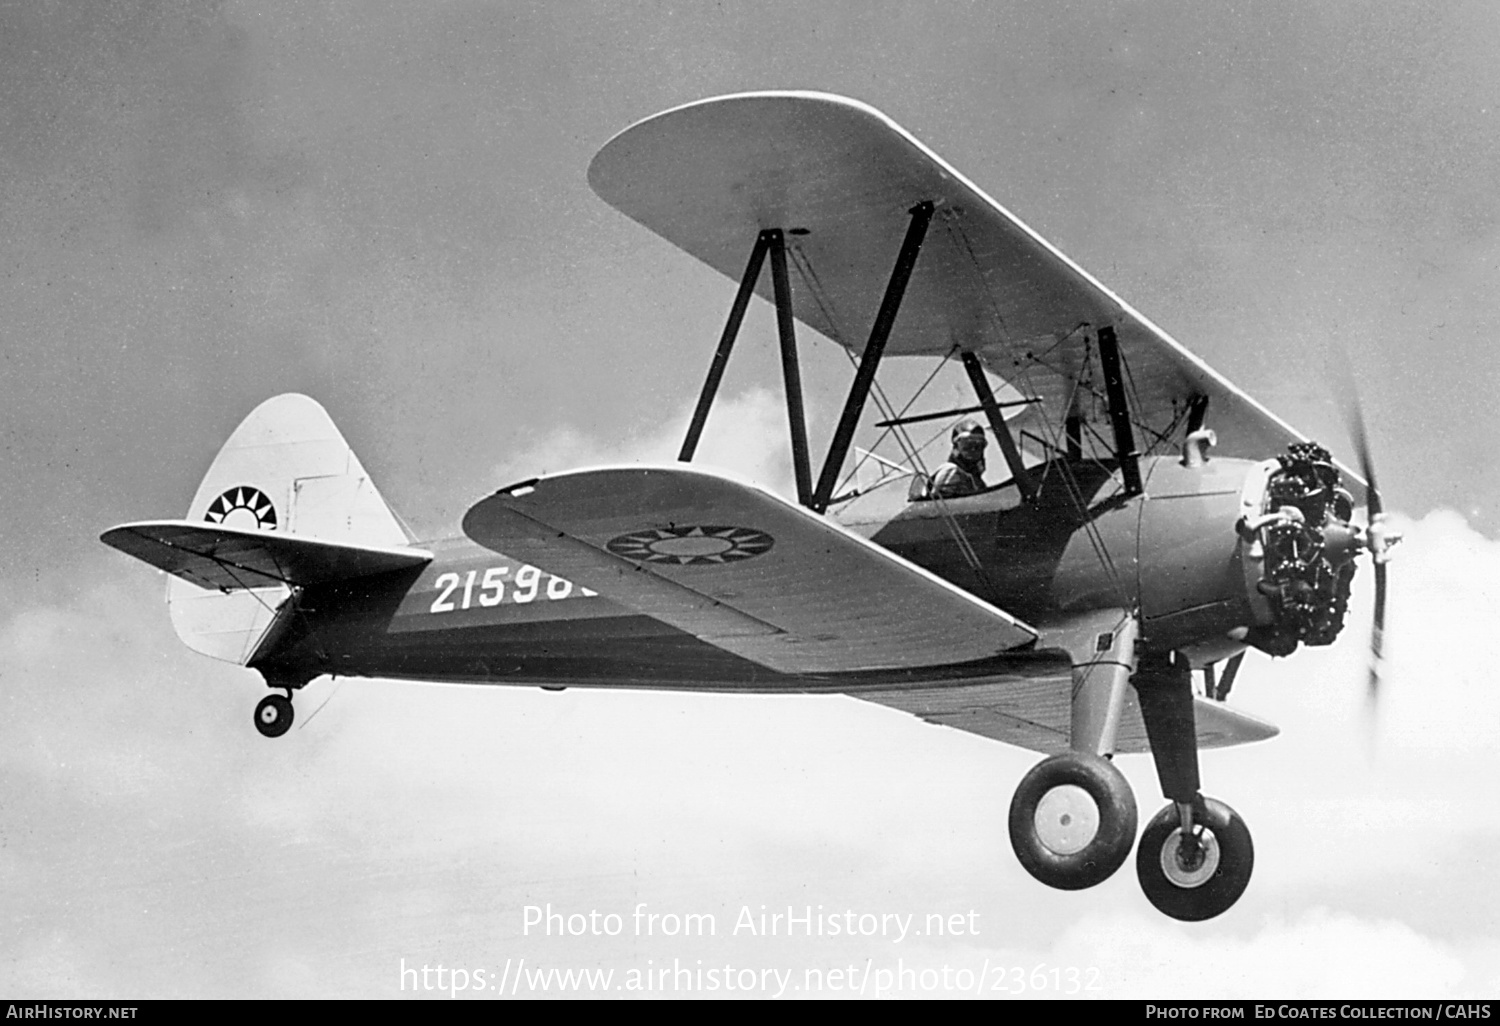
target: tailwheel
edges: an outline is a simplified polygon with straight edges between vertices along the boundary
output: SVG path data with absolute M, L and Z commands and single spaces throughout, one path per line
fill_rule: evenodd
M 1182 805 L 1171 803 L 1154 816 L 1143 833 L 1137 855 L 1137 872 L 1144 894 L 1159 911 L 1181 921 L 1200 921 L 1215 917 L 1230 908 L 1247 888 L 1254 862 L 1252 838 L 1243 820 L 1230 807 L 1214 799 L 1204 798 L 1192 804 L 1183 803 L 1191 812 L 1188 831 L 1183 831 Z
M 1040 882 L 1059 889 L 1080 890 L 1103 882 L 1125 862 L 1134 841 L 1137 822 L 1136 804 L 1128 783 L 1112 762 L 1093 754 L 1070 752 L 1050 757 L 1037 765 L 1021 780 L 1010 806 L 1009 828 L 1013 849 L 1024 868 Z
M 284 735 L 291 727 L 294 717 L 293 704 L 289 697 L 273 694 L 265 697 L 256 706 L 254 717 L 257 730 L 265 737 L 274 738 Z

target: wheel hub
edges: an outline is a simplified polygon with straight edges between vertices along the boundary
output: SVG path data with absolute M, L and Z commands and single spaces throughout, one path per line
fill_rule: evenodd
M 1167 879 L 1176 886 L 1187 889 L 1199 887 L 1212 878 L 1220 863 L 1220 847 L 1212 831 L 1205 827 L 1198 832 L 1195 838 L 1187 837 L 1179 826 L 1170 834 L 1162 845 L 1160 857 L 1161 868 Z
M 1084 788 L 1071 784 L 1064 784 L 1052 788 L 1043 795 L 1036 808 L 1033 821 L 1037 837 L 1046 848 L 1059 855 L 1071 855 L 1083 850 L 1095 839 L 1100 825 L 1100 812 L 1095 800 Z

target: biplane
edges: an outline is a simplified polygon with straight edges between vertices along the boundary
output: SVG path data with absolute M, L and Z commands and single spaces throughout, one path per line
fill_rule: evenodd
M 1282 656 L 1340 635 L 1358 558 L 1369 552 L 1376 564 L 1378 645 L 1388 545 L 1362 432 L 1355 439 L 1364 474 L 1355 474 L 1198 359 L 877 109 L 836 95 L 778 92 L 719 97 L 666 111 L 623 130 L 595 155 L 587 180 L 606 203 L 739 284 L 676 464 L 575 470 L 509 484 L 475 502 L 453 538 L 413 539 L 319 403 L 298 394 L 275 396 L 252 411 L 219 451 L 183 519 L 130 523 L 105 531 L 102 541 L 167 572 L 171 623 L 193 650 L 258 671 L 272 690 L 254 711 L 258 731 L 273 738 L 289 730 L 296 690 L 323 675 L 469 683 L 848 695 L 1043 754 L 1015 791 L 1007 821 L 1016 856 L 1038 881 L 1075 890 L 1107 880 L 1135 850 L 1145 896 L 1167 916 L 1198 921 L 1223 913 L 1245 891 L 1253 865 L 1252 838 L 1238 814 L 1201 791 L 1198 750 L 1269 739 L 1277 729 L 1225 702 L 1247 648 Z M 797 499 L 690 465 L 753 296 L 774 307 Z M 988 487 L 958 497 L 937 497 L 909 425 L 969 415 L 981 417 L 1005 465 Z M 856 369 L 820 468 L 814 471 L 799 373 L 798 325 L 847 350 Z M 883 360 L 901 357 L 960 367 L 975 401 L 964 409 L 915 412 L 893 406 L 875 380 Z M 1137 839 L 1137 804 L 1113 757 L 1150 751 L 1166 802 Z M 880 431 L 879 444 L 853 449 L 859 430 Z

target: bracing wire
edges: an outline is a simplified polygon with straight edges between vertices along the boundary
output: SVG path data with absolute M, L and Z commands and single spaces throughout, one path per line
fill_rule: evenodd
M 1091 546 L 1114 585 L 1123 607 L 1128 607 L 1129 590 L 1109 553 L 1097 526 L 1089 515 L 1087 500 L 1075 475 L 1064 459 L 1060 465 L 1060 475 L 1079 514 Z M 955 216 L 944 219 L 950 233 L 966 256 L 976 278 L 980 293 L 987 301 L 998 337 L 1003 339 L 1010 335 L 966 232 Z M 1041 420 L 1043 431 L 1052 435 L 1055 449 L 1063 450 L 1060 427 L 1044 416 Z M 1024 389 L 1032 395 L 1043 395 L 1032 380 L 1029 367 L 1017 367 Z M 1063 380 L 1068 380 L 1069 376 L 1062 369 L 1053 367 L 1033 354 L 1031 364 L 1046 367 Z M 1085 341 L 1085 361 L 1073 385 L 1075 399 L 1091 354 Z M 1048 355 L 1079 329 L 1079 324 L 1045 351 L 1043 356 Z M 1071 408 L 1071 400 L 1064 409 Z
M 828 325 L 831 337 L 844 351 L 851 364 L 858 368 L 858 360 L 839 329 L 830 300 L 826 295 L 809 260 L 799 247 L 791 246 L 792 263 L 808 289 Z M 990 594 L 992 600 L 997 600 L 1000 594 L 946 502 L 940 499 L 934 500 L 947 528 L 965 562 Z M 930 441 L 920 448 L 915 446 L 904 425 L 892 425 L 888 430 L 902 450 L 904 456 L 918 473 L 927 474 L 927 469 L 921 457 L 921 451 Z M 885 419 L 895 420 L 899 418 L 880 383 L 872 382 L 871 397 Z M 939 364 L 937 368 L 902 410 L 906 411 L 952 356 L 955 347 Z
M 327 697 L 302 721 L 298 729 L 304 729 L 333 699 L 342 687 L 343 679 L 335 679 L 334 683 L 334 687 Z
M 915 391 L 911 397 L 891 419 L 902 417 L 908 412 L 945 366 L 952 353 L 936 363 L 935 368 Z M 901 425 L 888 425 L 868 448 L 872 452 Z M 857 460 L 840 483 L 841 492 L 855 476 L 864 460 Z M 878 383 L 872 383 L 875 387 L 878 403 L 886 400 L 883 390 L 879 390 Z M 846 353 L 857 368 L 857 364 L 853 359 L 852 353 L 844 346 Z M 930 441 L 920 448 L 926 448 Z

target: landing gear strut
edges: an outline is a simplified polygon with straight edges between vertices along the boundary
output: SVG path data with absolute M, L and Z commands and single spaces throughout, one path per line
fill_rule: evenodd
M 289 691 L 286 696 L 273 694 L 265 697 L 257 704 L 254 715 L 254 719 L 257 730 L 268 739 L 283 736 L 291 727 L 294 717 L 294 710 Z
M 1161 912 L 1180 921 L 1202 921 L 1228 910 L 1246 890 L 1253 867 L 1253 843 L 1243 820 L 1226 804 L 1201 795 L 1193 692 L 1188 662 L 1165 651 L 1137 651 L 1138 623 L 1133 619 L 1106 616 L 1081 624 L 1078 632 L 1089 644 L 1075 654 L 1069 752 L 1044 759 L 1024 777 L 1009 807 L 1009 832 L 1017 858 L 1032 876 L 1051 887 L 1073 891 L 1093 886 L 1110 877 L 1129 856 L 1137 824 L 1136 804 L 1127 781 L 1108 758 L 1114 751 L 1127 691 L 1133 689 L 1164 796 L 1171 802 L 1149 822 L 1140 840 L 1136 861 L 1139 882 L 1148 900 Z
M 1128 782 L 1107 757 L 1113 753 L 1139 630 L 1133 618 L 1107 614 L 1082 634 L 1086 642 L 1074 670 L 1071 734 L 1072 751 L 1044 759 L 1023 778 L 1010 805 L 1009 830 L 1014 851 L 1024 868 L 1041 882 L 1060 889 L 1075 890 L 1094 886 L 1111 876 L 1128 858 L 1137 827 L 1137 807 Z
M 1200 794 L 1195 717 L 1189 667 L 1185 660 L 1155 653 L 1142 657 L 1134 683 L 1163 794 L 1171 803 L 1150 820 L 1141 838 L 1137 856 L 1137 877 L 1148 900 L 1162 913 L 1182 921 L 1199 921 L 1215 917 L 1230 908 L 1247 888 L 1253 866 L 1253 845 L 1246 824 L 1228 805 Z

